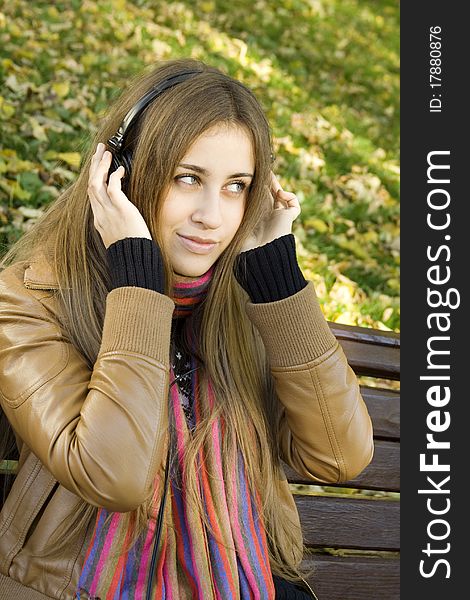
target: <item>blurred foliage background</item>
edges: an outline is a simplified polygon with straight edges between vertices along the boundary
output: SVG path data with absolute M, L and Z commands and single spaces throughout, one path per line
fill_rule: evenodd
M 284 189 L 298 193 L 303 211 L 294 224 L 299 262 L 306 278 L 313 281 L 325 316 L 330 321 L 396 331 L 400 328 L 399 276 L 399 2 L 388 0 L 218 0 L 166 2 L 156 1 L 97 0 L 41 1 L 8 0 L 0 10 L 0 254 L 29 227 L 53 199 L 76 178 L 83 152 L 87 149 L 96 124 L 130 77 L 159 60 L 189 55 L 212 64 L 253 88 L 271 122 L 277 158 L 274 169 Z

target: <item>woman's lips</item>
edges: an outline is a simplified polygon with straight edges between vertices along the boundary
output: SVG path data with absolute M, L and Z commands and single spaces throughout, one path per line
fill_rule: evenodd
M 200 254 L 207 254 L 211 252 L 213 248 L 218 244 L 216 243 L 211 243 L 209 244 L 196 242 L 188 238 L 186 238 L 177 234 L 179 239 L 185 248 L 195 253 Z

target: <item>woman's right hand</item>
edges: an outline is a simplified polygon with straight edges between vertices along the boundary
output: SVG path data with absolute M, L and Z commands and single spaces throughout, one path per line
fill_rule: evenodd
M 121 179 L 124 175 L 124 169 L 123 165 L 109 175 L 109 183 L 107 184 L 108 173 L 111 163 L 111 153 L 105 150 L 105 144 L 99 143 L 91 161 L 87 191 L 94 217 L 94 225 L 101 237 L 106 248 L 118 240 L 128 237 L 143 237 L 153 239 L 143 217 L 138 209 L 127 197 L 121 189 Z

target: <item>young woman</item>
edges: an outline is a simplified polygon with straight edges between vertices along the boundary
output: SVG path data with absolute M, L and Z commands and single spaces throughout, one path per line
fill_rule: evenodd
M 41 219 L 5 254 L 0 275 L 0 399 L 7 427 L 19 450 L 19 469 L 0 515 L 0 598 L 31 599 L 258 599 L 315 597 L 300 567 L 304 548 L 297 511 L 280 460 L 316 484 L 353 479 L 370 462 L 373 451 L 371 423 L 354 374 L 321 311 L 312 282 L 305 281 L 297 264 L 292 224 L 301 211 L 296 195 L 283 190 L 273 172 L 270 127 L 256 98 L 245 86 L 214 68 L 189 58 L 169 61 L 133 81 L 103 121 L 77 180 L 49 207 Z

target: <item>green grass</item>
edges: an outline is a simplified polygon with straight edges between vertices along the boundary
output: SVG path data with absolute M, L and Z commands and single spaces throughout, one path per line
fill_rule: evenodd
M 183 1 L 177 2 L 111 0 L 96 2 L 90 0 L 61 2 L 10 0 L 0 11 L 0 126 L 2 133 L 0 152 L 0 248 L 6 249 L 32 223 L 31 213 L 23 208 L 42 209 L 77 175 L 80 159 L 101 116 L 129 78 L 160 59 L 191 56 L 205 61 L 242 80 L 255 91 L 271 122 L 277 157 L 275 171 L 285 189 L 298 193 L 303 211 L 294 225 L 300 264 L 307 278 L 313 280 L 327 319 L 399 331 L 399 6 L 397 2 L 356 0 L 230 0 Z

